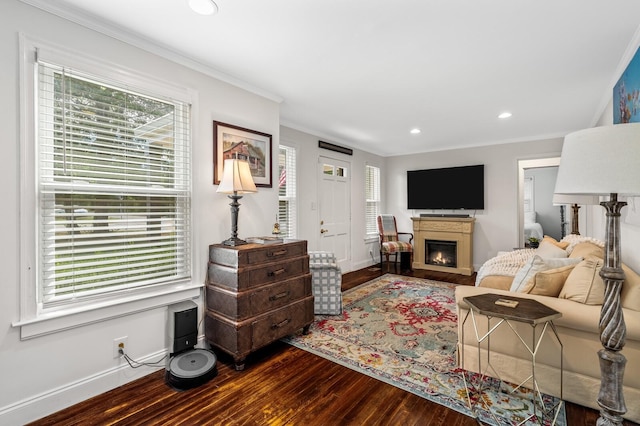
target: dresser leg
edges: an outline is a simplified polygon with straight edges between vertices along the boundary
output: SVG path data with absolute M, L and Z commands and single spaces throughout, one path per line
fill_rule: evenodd
M 235 370 L 238 371 L 243 371 L 245 367 L 245 358 L 240 358 L 242 359 L 235 359 Z
M 310 326 L 311 324 L 304 326 L 303 329 L 303 335 L 305 335 L 309 334 Z

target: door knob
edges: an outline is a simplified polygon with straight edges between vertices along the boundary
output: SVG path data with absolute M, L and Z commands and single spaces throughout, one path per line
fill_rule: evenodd
M 328 230 L 326 229 L 322 229 L 320 230 L 321 234 L 328 232 Z

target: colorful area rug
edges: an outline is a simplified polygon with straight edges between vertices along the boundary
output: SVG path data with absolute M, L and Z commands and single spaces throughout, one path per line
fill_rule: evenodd
M 464 414 L 491 425 L 514 424 L 539 424 L 535 418 L 527 420 L 533 413 L 532 392 L 486 377 L 482 381 L 480 375 L 459 369 L 456 364 L 457 318 L 454 293 L 455 285 L 436 281 L 388 274 L 343 293 L 344 314 L 336 316 L 317 316 L 307 335 L 300 334 L 283 339 L 290 344 Z M 560 404 L 555 425 L 566 425 L 564 404 Z M 547 406 L 557 406 L 560 400 L 543 394 L 543 400 Z M 552 424 L 554 419 L 551 415 L 543 420 L 542 424 Z M 470 383 L 483 383 L 482 389 L 473 388 Z M 506 388 L 514 393 L 502 392 Z

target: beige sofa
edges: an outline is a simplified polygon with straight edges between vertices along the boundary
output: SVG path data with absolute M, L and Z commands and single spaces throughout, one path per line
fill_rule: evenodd
M 604 285 L 598 274 L 602 264 L 603 251 L 601 242 L 587 238 L 576 238 L 565 241 L 543 241 L 539 249 L 512 254 L 502 253 L 504 262 L 495 259 L 488 261 L 489 265 L 503 264 L 479 270 L 476 286 L 457 286 L 455 293 L 459 318 L 458 343 L 459 364 L 469 370 L 482 372 L 519 385 L 531 374 L 531 357 L 512 329 L 503 324 L 490 335 L 492 369 L 486 369 L 486 340 L 482 345 L 482 351 L 478 351 L 477 335 L 482 336 L 487 331 L 487 318 L 475 313 L 476 331 L 470 314 L 464 324 L 464 341 L 462 340 L 463 321 L 470 310 L 463 298 L 488 292 L 511 297 L 532 298 L 562 313 L 562 317 L 553 321 L 563 347 L 563 399 L 598 410 L 597 397 L 600 386 L 600 372 L 598 351 L 602 348 L 599 337 L 599 319 L 604 290 Z M 627 408 L 624 418 L 640 423 L 640 363 L 640 276 L 623 264 L 626 276 L 621 295 L 621 299 L 626 326 L 626 342 L 622 352 L 627 360 L 624 378 L 624 396 Z M 560 397 L 560 346 L 549 329 L 542 339 L 536 357 L 536 374 L 540 391 Z M 528 324 L 512 322 L 515 330 L 529 343 L 533 328 Z M 560 254 L 558 258 L 539 258 L 542 252 Z M 565 257 L 554 249 L 549 250 L 549 243 L 566 251 Z M 548 263 L 547 267 L 535 268 L 536 263 Z M 540 334 L 542 327 L 536 326 L 536 332 Z M 482 359 L 482 366 L 478 362 L 479 352 Z M 498 321 L 493 317 L 491 325 Z

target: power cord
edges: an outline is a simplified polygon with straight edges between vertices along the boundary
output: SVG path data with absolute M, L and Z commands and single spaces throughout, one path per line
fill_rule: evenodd
M 131 358 L 128 354 L 126 354 L 123 348 L 119 348 L 118 351 L 121 356 L 125 359 L 131 368 L 138 368 L 144 366 L 156 366 L 166 359 L 167 355 L 164 355 L 160 360 L 152 362 L 140 362 Z

